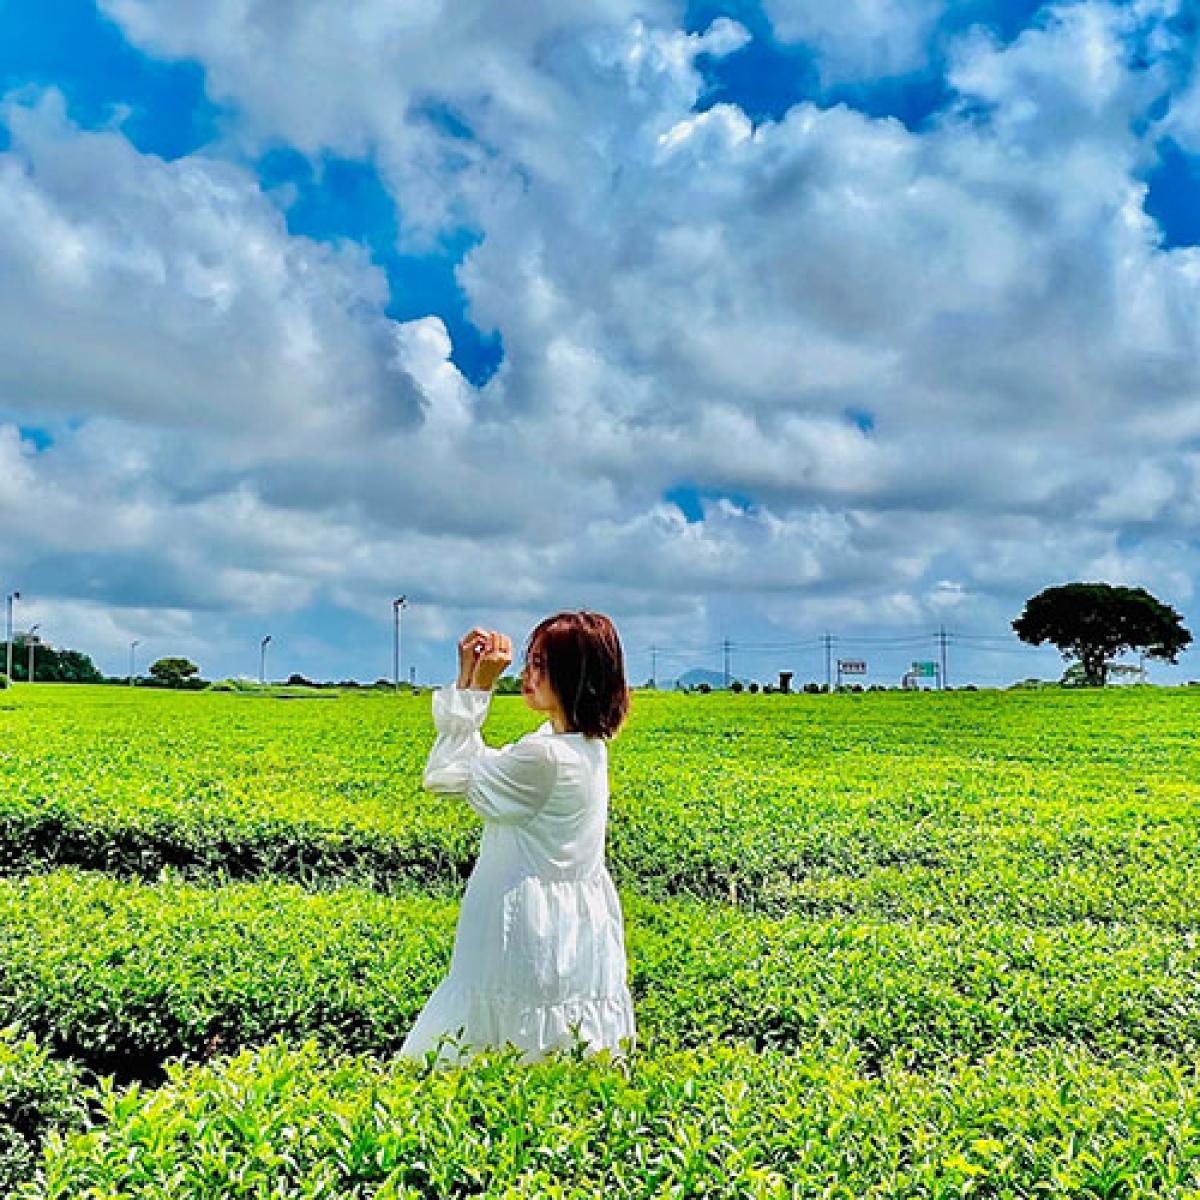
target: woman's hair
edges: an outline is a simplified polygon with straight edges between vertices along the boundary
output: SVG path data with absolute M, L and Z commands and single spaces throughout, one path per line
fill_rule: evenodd
M 526 663 L 536 654 L 541 657 L 540 672 L 545 675 L 558 698 L 571 731 L 611 739 L 618 732 L 629 711 L 629 696 L 625 675 L 623 650 L 616 630 L 610 619 L 603 614 L 582 610 L 560 612 L 541 621 L 530 634 L 525 651 Z

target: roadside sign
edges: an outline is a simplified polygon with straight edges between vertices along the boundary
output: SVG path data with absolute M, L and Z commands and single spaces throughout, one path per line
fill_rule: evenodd
M 850 674 L 861 675 L 866 674 L 867 666 L 865 660 L 860 660 L 838 659 L 838 670 L 840 674 L 848 675 Z
M 937 663 L 934 661 L 914 661 L 912 664 L 912 669 L 911 673 L 915 676 L 923 678 L 936 678 L 938 673 Z

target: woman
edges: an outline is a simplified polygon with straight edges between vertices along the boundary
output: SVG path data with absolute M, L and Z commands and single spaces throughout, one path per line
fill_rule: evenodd
M 479 1048 L 514 1043 L 528 1062 L 583 1039 L 588 1053 L 606 1049 L 618 1056 L 634 1046 L 635 1026 L 627 975 L 622 911 L 604 859 L 608 796 L 607 743 L 623 724 L 629 705 L 621 644 L 611 621 L 600 613 L 563 611 L 542 621 L 529 636 L 522 676 L 525 703 L 549 717 L 537 730 L 498 750 L 485 745 L 480 734 L 496 679 L 512 661 L 511 641 L 502 634 L 475 628 L 460 641 L 458 681 L 435 690 L 432 705 L 437 736 L 424 771 L 424 787 L 440 794 L 462 795 L 485 820 L 480 852 L 462 901 L 449 973 L 433 992 L 401 1049 L 402 1055 L 420 1059 L 436 1048 L 438 1063 L 461 1061 Z

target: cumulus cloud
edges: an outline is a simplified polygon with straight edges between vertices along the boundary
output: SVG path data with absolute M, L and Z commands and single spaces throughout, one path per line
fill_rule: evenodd
M 0 254 L 7 285 L 0 292 L 0 320 L 4 341 L 0 386 L 16 387 L 50 411 L 111 414 L 139 422 L 282 436 L 284 440 L 415 424 L 421 419 L 422 395 L 404 364 L 406 347 L 395 326 L 379 317 L 387 285 L 363 252 L 348 245 L 334 249 L 288 235 L 282 218 L 246 170 L 218 160 L 191 158 L 169 163 L 137 153 L 119 133 L 81 133 L 66 118 L 62 96 L 52 90 L 32 105 L 9 102 L 2 112 L 13 142 L 0 161 Z
M 900 75 L 920 68 L 928 58 L 930 35 L 948 6 L 945 0 L 844 0 L 838 4 L 814 3 L 810 0 L 763 0 L 765 10 L 780 41 L 808 43 L 817 53 L 821 70 L 827 82 L 870 79 Z
M 610 605 L 642 641 L 704 620 L 715 596 L 737 594 L 746 624 L 801 631 L 824 619 L 898 626 L 949 618 L 1001 631 L 1032 589 L 1103 570 L 1187 601 L 1198 561 L 1183 531 L 1197 518 L 1199 252 L 1164 249 L 1143 204 L 1153 104 L 1175 81 L 1161 5 L 1072 4 L 1049 10 L 1007 45 L 975 29 L 945 48 L 951 103 L 922 133 L 842 106 L 797 105 L 779 121 L 755 125 L 731 102 L 699 112 L 698 56 L 732 53 L 748 35 L 730 20 L 687 34 L 673 6 L 478 6 L 466 11 L 361 1 L 336 11 L 262 0 L 204 6 L 107 0 L 105 9 L 148 51 L 201 60 L 212 92 L 241 114 L 230 144 L 172 164 L 138 154 L 119 134 L 75 130 L 55 97 L 6 107 L 14 144 L 0 159 L 0 267 L 21 286 L 0 289 L 3 409 L 83 418 L 40 452 L 9 428 L 0 435 L 0 527 L 15 532 L 36 502 L 47 523 L 40 559 L 3 545 L 0 567 L 36 566 L 66 596 L 188 611 L 285 610 L 323 601 L 374 614 L 404 577 L 419 637 L 446 637 L 475 604 L 525 623 L 558 604 Z M 506 356 L 495 378 L 475 389 L 455 369 L 438 315 L 400 324 L 385 317 L 385 280 L 361 250 L 294 237 L 237 154 L 237 141 L 372 157 L 411 230 L 468 222 L 480 238 L 458 272 L 474 321 L 501 334 Z M 780 35 L 816 44 L 831 71 L 879 76 L 911 67 L 939 14 L 936 4 L 844 5 L 837 15 L 779 3 L 770 12 Z M 713 495 L 693 522 L 662 495 L 684 479 Z M 157 592 L 131 584 L 158 563 Z

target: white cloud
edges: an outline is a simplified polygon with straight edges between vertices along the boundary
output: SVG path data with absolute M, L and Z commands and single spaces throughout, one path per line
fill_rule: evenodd
M 920 68 L 927 59 L 930 36 L 948 6 L 945 0 L 843 0 L 835 5 L 807 0 L 764 0 L 764 8 L 780 41 L 806 43 L 816 50 L 823 75 L 827 82 L 881 78 L 903 74 Z
M 143 46 L 203 61 L 212 90 L 242 112 L 241 137 L 374 156 L 404 213 L 429 227 L 467 212 L 482 238 L 459 271 L 475 320 L 502 335 L 506 361 L 493 381 L 476 390 L 453 367 L 445 326 L 434 316 L 400 325 L 384 316 L 384 279 L 360 251 L 292 238 L 249 172 L 211 154 L 169 164 L 136 153 L 118 133 L 80 134 L 53 100 L 8 110 L 15 146 L 0 158 L 0 269 L 18 283 L 0 288 L 0 406 L 16 416 L 75 413 L 88 419 L 41 454 L 0 432 L 0 569 L 34 562 L 9 539 L 38 511 L 43 575 L 80 601 L 120 591 L 142 608 L 283 611 L 321 600 L 380 614 L 399 579 L 414 598 L 413 637 L 442 638 L 489 611 L 521 624 L 560 604 L 612 605 L 639 642 L 703 624 L 716 595 L 736 594 L 749 622 L 795 629 L 815 620 L 899 625 L 953 619 L 1004 630 L 1026 594 L 1060 578 L 1111 568 L 1179 601 L 1200 560 L 1179 532 L 1196 519 L 1200 255 L 1161 249 L 1138 176 L 1149 151 L 1134 129 L 1166 75 L 1130 66 L 1131 10 L 1089 2 L 1057 10 L 1006 47 L 973 33 L 949 52 L 957 104 L 922 134 L 848 109 L 803 105 L 756 128 L 731 104 L 697 114 L 697 53 L 729 53 L 746 35 L 731 22 L 688 36 L 671 8 L 494 7 L 467 12 L 366 2 L 330 11 L 262 1 L 204 6 L 112 0 L 106 7 Z M 900 62 L 930 13 L 877 5 L 864 18 Z M 706 500 L 703 522 L 688 522 L 661 494 L 684 479 L 712 493 L 751 494 L 757 507 Z M 433 101 L 460 115 L 477 136 L 458 139 L 421 116 Z M 852 59 L 831 16 L 813 38 Z M 106 557 L 124 567 L 94 584 L 81 576 Z
M 170 163 L 137 153 L 119 133 L 81 133 L 67 121 L 61 96 L 50 91 L 33 107 L 9 103 L 2 114 L 12 133 L 12 148 L 0 158 L 0 258 L 6 281 L 0 297 L 3 348 L 0 387 L 62 414 L 106 413 L 149 424 L 280 435 L 286 442 L 416 423 L 420 418 L 422 394 L 403 364 L 404 349 L 396 325 L 364 313 L 382 308 L 387 284 L 362 252 L 347 245 L 334 249 L 288 235 L 282 219 L 247 171 L 213 159 L 189 158 Z

